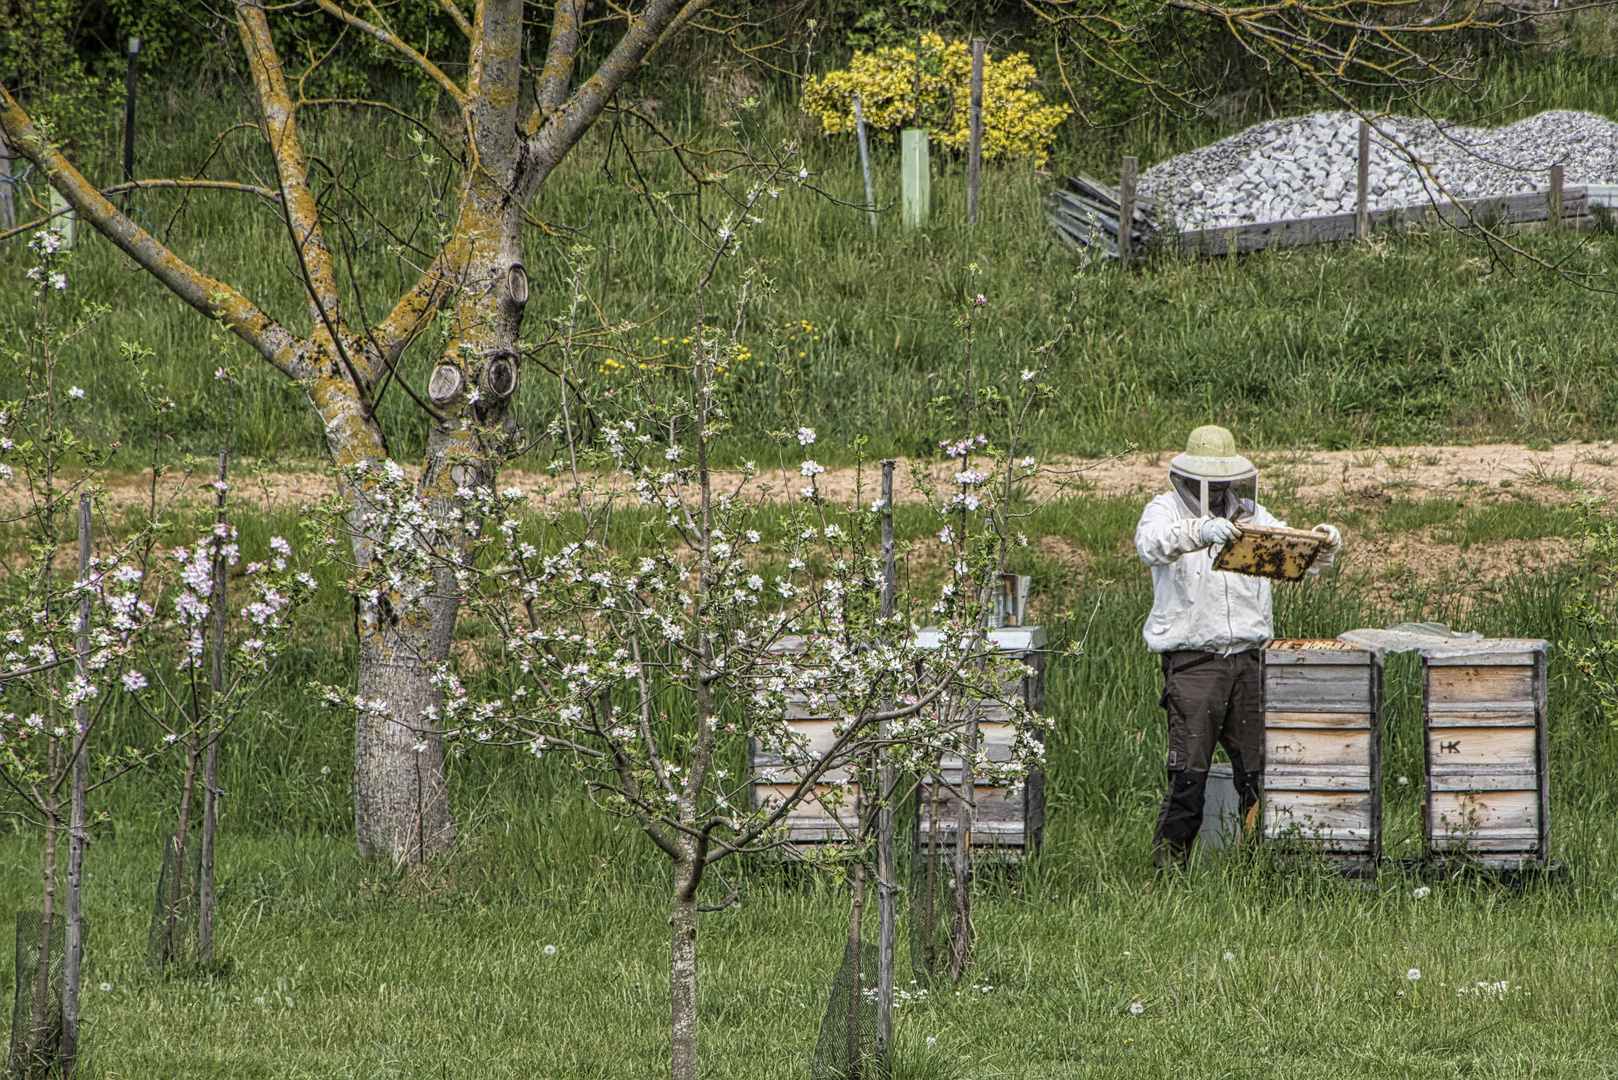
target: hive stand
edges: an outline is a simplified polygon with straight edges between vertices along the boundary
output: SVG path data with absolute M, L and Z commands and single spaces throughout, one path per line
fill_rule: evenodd
M 1381 742 L 1384 665 L 1378 652 L 1334 640 L 1275 639 L 1263 649 L 1263 710 L 1265 730 L 1264 793 L 1264 837 L 1299 843 L 1322 853 L 1332 865 L 1347 873 L 1373 873 L 1381 855 Z
M 1486 639 L 1422 648 L 1425 728 L 1426 796 L 1423 818 L 1423 847 L 1430 862 L 1440 866 L 1455 861 L 1500 871 L 1535 870 L 1547 866 L 1549 828 L 1546 641 L 1531 639 Z
M 1014 859 L 1040 845 L 1044 823 L 1044 772 L 1032 770 L 1022 784 L 1008 787 L 975 785 L 973 795 L 974 808 L 968 842 L 976 850 L 993 850 Z M 917 844 L 924 846 L 932 843 L 932 801 L 936 790 L 938 801 L 938 839 L 942 850 L 953 852 L 960 819 L 959 787 L 963 765 L 959 755 L 947 754 L 940 761 L 941 784 L 925 778 L 917 792 Z M 990 641 L 1034 670 L 1020 680 L 1012 692 L 1037 713 L 1043 712 L 1046 634 L 1041 627 L 1010 626 L 988 631 Z M 993 761 L 1009 761 L 1015 733 L 1005 704 L 983 703 L 978 719 L 979 739 Z M 938 632 L 930 628 L 920 632 L 917 643 L 925 648 Z

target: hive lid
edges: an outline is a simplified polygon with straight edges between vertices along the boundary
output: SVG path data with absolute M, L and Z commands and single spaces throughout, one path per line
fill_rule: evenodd
M 1489 653 L 1545 651 L 1549 643 L 1542 639 L 1486 638 L 1476 632 L 1458 632 L 1441 623 L 1398 623 L 1384 629 L 1366 628 L 1352 630 L 1340 635 L 1338 640 L 1372 649 L 1381 654 L 1417 651 L 1426 659 L 1456 658 Z

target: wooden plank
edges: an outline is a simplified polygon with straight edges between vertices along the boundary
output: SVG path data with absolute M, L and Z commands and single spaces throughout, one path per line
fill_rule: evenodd
M 1537 773 L 1530 762 L 1525 766 L 1435 766 L 1427 777 L 1428 791 L 1460 792 L 1536 791 Z
M 1531 666 L 1429 666 L 1426 700 L 1430 703 L 1517 703 L 1531 708 L 1534 697 L 1533 670 Z
M 1523 849 L 1538 848 L 1540 818 L 1537 791 L 1533 790 L 1470 792 L 1430 791 L 1426 824 L 1429 845 L 1436 850 L 1455 850 L 1472 846 L 1482 850 L 1502 850 L 1501 844 L 1519 843 Z
M 1540 652 L 1524 649 L 1495 649 L 1473 653 L 1451 652 L 1437 657 L 1423 657 L 1428 665 L 1436 667 L 1450 667 L 1473 666 L 1485 667 L 1496 666 L 1512 666 L 1531 667 L 1535 657 Z
M 1364 667 L 1370 665 L 1372 655 L 1369 651 L 1348 647 L 1326 650 L 1265 648 L 1263 659 L 1266 666 L 1282 666 L 1286 665 L 1319 666 Z
M 822 843 L 848 840 L 857 830 L 858 822 L 854 805 L 855 791 L 845 788 L 846 796 L 840 806 L 836 805 L 832 785 L 821 785 L 814 796 L 807 798 L 786 815 L 780 824 L 786 831 L 788 840 L 799 843 Z M 753 784 L 752 795 L 753 810 L 758 811 L 778 805 L 796 789 L 794 784 Z
M 1369 759 L 1371 738 L 1369 729 L 1280 729 L 1266 726 L 1265 735 L 1265 767 L 1288 765 L 1329 766 L 1333 765 L 1365 767 Z
M 1508 764 L 1521 767 L 1531 772 L 1536 771 L 1537 736 L 1533 727 L 1434 727 L 1429 728 L 1427 734 L 1430 758 L 1434 769 L 1449 765 L 1470 767 Z
M 1355 839 L 1369 843 L 1372 835 L 1371 800 L 1368 793 L 1273 791 L 1265 795 L 1265 836 L 1272 838 L 1319 839 L 1339 841 Z
M 1265 780 L 1266 791 L 1359 792 L 1370 794 L 1370 766 L 1362 765 L 1357 767 L 1339 766 L 1322 767 L 1300 766 L 1285 766 L 1272 769 L 1266 767 Z
M 1266 707 L 1278 711 L 1369 712 L 1371 699 L 1370 682 L 1365 669 L 1343 668 L 1308 669 L 1277 667 L 1265 669 L 1264 678 L 1264 699 Z
M 1287 729 L 1296 728 L 1338 728 L 1342 729 L 1371 728 L 1372 715 L 1368 712 L 1301 712 L 1277 710 L 1265 710 L 1265 728 Z
M 1536 713 L 1528 703 L 1457 703 L 1429 702 L 1427 708 L 1427 722 L 1433 726 L 1522 727 L 1536 727 Z
M 1354 240 L 1356 236 L 1356 213 L 1349 213 L 1181 232 L 1178 237 L 1179 252 L 1188 255 L 1215 255 L 1255 251 L 1272 246 L 1293 246 Z M 1547 220 L 1549 208 L 1544 192 L 1530 193 L 1446 202 L 1370 212 L 1369 229 L 1418 226 L 1425 223 L 1429 213 L 1450 224 L 1466 225 L 1466 214 L 1459 208 L 1467 208 L 1475 220 L 1520 223 Z M 1561 204 L 1563 221 L 1588 216 L 1587 192 L 1583 186 L 1565 187 Z

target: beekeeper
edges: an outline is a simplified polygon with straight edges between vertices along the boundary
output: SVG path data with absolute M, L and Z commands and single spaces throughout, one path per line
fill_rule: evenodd
M 1273 634 L 1271 584 L 1267 579 L 1214 570 L 1213 561 L 1222 546 L 1241 535 L 1242 526 L 1284 526 L 1257 502 L 1257 469 L 1238 452 L 1230 430 L 1208 425 L 1191 432 L 1184 452 L 1169 463 L 1171 490 L 1150 501 L 1142 514 L 1134 539 L 1139 556 L 1151 569 L 1155 599 L 1143 631 L 1147 647 L 1162 658 L 1164 689 L 1161 701 L 1169 721 L 1168 786 L 1154 833 L 1154 863 L 1160 868 L 1183 864 L 1202 823 L 1206 786 L 1216 742 L 1230 757 L 1244 825 L 1249 823 L 1258 799 L 1263 769 L 1263 736 L 1260 647 Z M 1309 573 L 1331 564 L 1342 544 L 1338 528 L 1318 524 L 1327 540 Z

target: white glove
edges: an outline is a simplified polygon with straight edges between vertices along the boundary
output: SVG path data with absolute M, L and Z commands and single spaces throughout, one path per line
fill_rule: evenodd
M 1204 545 L 1224 544 L 1242 536 L 1242 530 L 1234 523 L 1224 518 L 1213 517 L 1204 520 L 1200 530 L 1200 538 Z
M 1324 534 L 1327 539 L 1321 550 L 1321 554 L 1325 556 L 1335 556 L 1340 550 L 1342 546 L 1342 541 L 1340 532 L 1336 527 L 1329 524 L 1317 524 L 1312 531 Z

